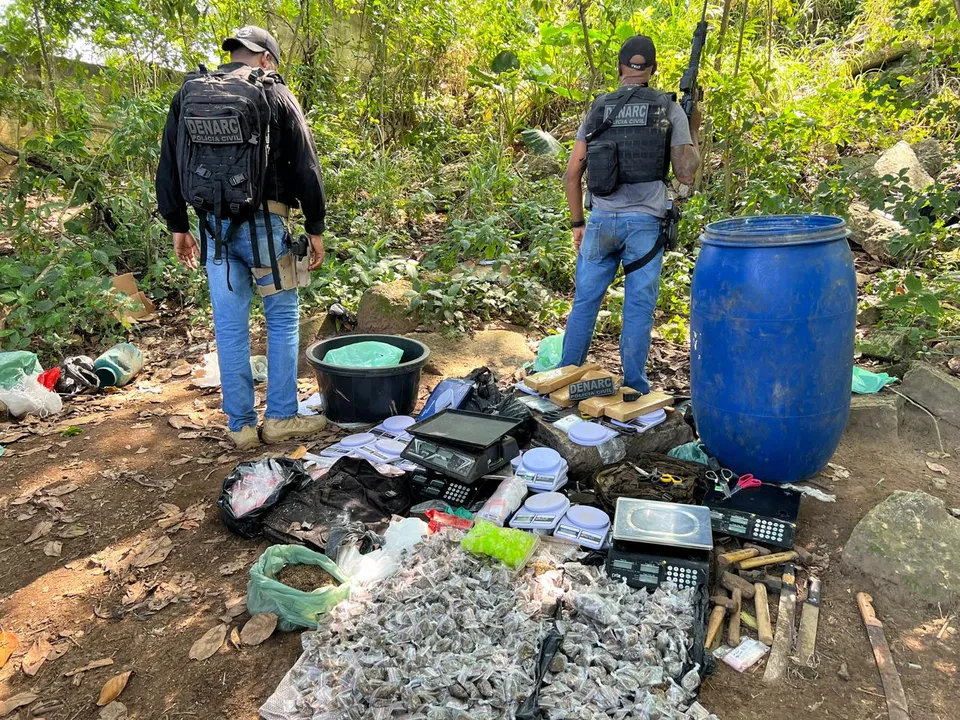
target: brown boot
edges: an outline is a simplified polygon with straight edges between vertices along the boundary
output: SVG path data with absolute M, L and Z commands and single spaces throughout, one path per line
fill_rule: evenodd
M 234 443 L 238 450 L 244 451 L 252 449 L 262 444 L 258 435 L 256 426 L 251 425 L 243 427 L 238 431 L 229 431 L 228 434 L 230 438 Z
M 263 442 L 269 444 L 282 442 L 311 436 L 317 434 L 326 427 L 327 421 L 323 415 L 313 416 L 298 415 L 294 417 L 282 420 L 267 418 L 263 422 L 262 438 Z

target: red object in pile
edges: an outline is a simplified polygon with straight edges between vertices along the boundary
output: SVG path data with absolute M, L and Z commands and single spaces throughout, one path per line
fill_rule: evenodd
M 61 372 L 61 368 L 58 366 L 45 371 L 36 378 L 43 386 L 52 391 L 55 389 L 56 384 L 60 377 Z
M 444 527 L 452 527 L 463 530 L 467 530 L 471 529 L 473 525 L 472 521 L 453 515 L 432 509 L 425 512 L 424 514 L 429 520 L 428 527 L 431 533 L 435 533 L 439 531 Z

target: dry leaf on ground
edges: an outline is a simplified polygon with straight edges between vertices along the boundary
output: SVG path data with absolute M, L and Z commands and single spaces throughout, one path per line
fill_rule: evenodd
M 149 541 L 142 545 L 132 559 L 131 566 L 137 568 L 143 568 L 158 564 L 164 561 L 172 550 L 173 543 L 168 536 L 164 536 Z
M 3 668 L 9 659 L 9 658 L 19 645 L 19 641 L 18 636 L 11 632 L 5 631 L 0 633 L 0 668 Z
M 64 677 L 69 677 L 96 669 L 113 665 L 114 663 L 113 658 L 103 658 L 91 662 L 86 665 L 64 673 Z
M 944 465 L 937 463 L 926 461 L 926 465 L 931 471 L 939 473 L 945 476 L 949 476 L 950 472 Z
M 231 562 L 223 564 L 219 567 L 220 574 L 224 576 L 228 576 L 245 569 L 248 563 L 248 559 L 246 556 L 242 556 Z
M 230 632 L 230 637 L 229 635 L 230 642 L 236 649 L 240 649 L 242 645 L 240 634 L 237 627 L 233 627 Z
M 170 372 L 173 377 L 185 377 L 191 374 L 194 368 L 189 363 L 182 359 L 178 364 L 171 368 Z
M 260 644 L 270 637 L 276 629 L 278 618 L 276 614 L 268 612 L 266 613 L 259 613 L 251 618 L 244 626 L 241 631 L 241 640 L 244 646 L 256 646 Z
M 113 677 L 104 684 L 101 690 L 97 705 L 101 707 L 106 705 L 112 702 L 122 693 L 126 686 L 133 671 L 127 671 Z
M 180 466 L 185 464 L 193 460 L 193 456 L 184 456 L 176 460 L 169 462 L 168 465 L 173 466 Z
M 51 521 L 40 521 L 33 529 L 31 533 L 24 542 L 24 544 L 28 544 L 47 535 L 53 527 L 54 523 Z
M 58 534 L 61 539 L 72 539 L 86 535 L 88 531 L 85 527 L 78 525 L 69 525 Z
M 59 541 L 48 541 L 44 546 L 43 550 L 44 554 L 50 557 L 60 557 L 62 552 L 62 543 Z
M 34 676 L 53 651 L 52 645 L 44 638 L 39 638 L 31 647 L 22 661 L 22 670 L 26 676 Z
M 830 467 L 833 471 L 833 477 L 835 478 L 842 479 L 849 478 L 850 474 L 848 470 L 842 466 L 832 463 L 828 463 L 828 467 Z
M 31 692 L 21 692 L 0 703 L 0 718 L 6 717 L 18 709 L 32 703 L 40 697 L 36 694 Z
M 212 628 L 193 644 L 189 652 L 189 658 L 193 660 L 205 660 L 212 656 L 220 649 L 227 635 L 228 627 L 225 623 Z
M 80 485 L 74 482 L 69 482 L 62 485 L 52 488 L 45 489 L 43 493 L 49 496 L 59 497 L 73 492 L 78 489 L 79 489 Z

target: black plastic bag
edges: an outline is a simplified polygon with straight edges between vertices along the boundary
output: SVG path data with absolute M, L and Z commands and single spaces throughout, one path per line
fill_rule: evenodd
M 512 395 L 504 396 L 498 388 L 495 375 L 486 366 L 474 370 L 463 379 L 474 382 L 474 388 L 461 409 L 521 421 L 521 425 L 510 434 L 515 438 L 520 446 L 525 446 L 531 440 L 534 430 L 534 417 L 531 410 Z
M 243 462 L 237 465 L 224 481 L 217 505 L 220 509 L 221 519 L 228 529 L 237 534 L 247 538 L 259 537 L 263 532 L 263 521 L 273 508 L 286 494 L 295 489 L 302 488 L 313 481 L 305 471 L 300 461 L 283 458 L 272 458 L 253 462 Z M 238 501 L 237 494 L 240 483 L 247 483 L 253 492 L 266 478 L 272 487 L 265 501 L 257 503 L 253 509 L 240 512 L 235 507 Z
M 400 475 L 382 475 L 366 460 L 346 457 L 339 460 L 319 479 L 290 493 L 272 509 L 264 521 L 264 533 L 271 540 L 279 543 L 303 545 L 324 553 L 332 539 L 336 544 L 342 541 L 342 527 L 358 523 L 376 535 L 382 535 L 388 526 L 393 515 L 407 516 L 413 503 L 411 484 L 408 473 Z

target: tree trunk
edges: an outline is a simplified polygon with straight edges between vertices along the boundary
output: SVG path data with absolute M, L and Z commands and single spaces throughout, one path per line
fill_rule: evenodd
M 53 68 L 43 32 L 39 9 L 39 2 L 33 2 L 33 16 L 41 54 L 41 58 L 46 72 L 47 88 L 54 106 L 57 125 L 59 126 L 62 120 L 61 109 L 56 92 L 56 87 Z
M 589 109 L 591 102 L 597 76 L 597 72 L 593 55 L 592 47 L 589 36 L 589 29 L 586 14 L 586 12 L 591 0 L 577 0 L 579 16 L 584 39 L 584 47 L 590 70 L 585 105 L 585 112 Z
M 721 24 L 717 38 L 717 43 L 715 53 L 715 61 L 714 68 L 718 73 L 721 69 L 723 45 L 725 37 L 728 27 L 730 14 L 733 0 L 724 0 Z

